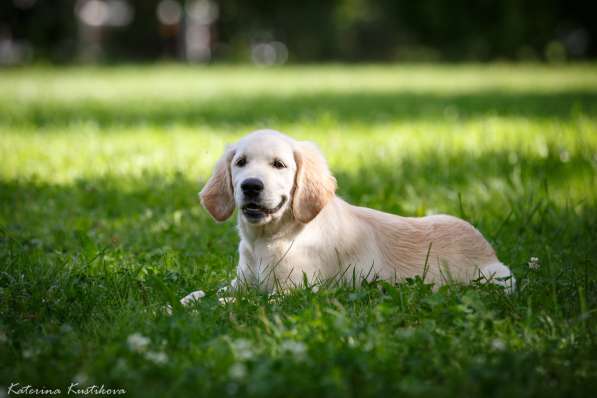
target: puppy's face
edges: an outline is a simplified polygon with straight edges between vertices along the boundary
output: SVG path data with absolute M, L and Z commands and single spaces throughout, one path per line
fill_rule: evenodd
M 231 184 L 233 188 L 235 204 L 247 222 L 254 224 L 264 224 L 276 219 L 289 209 L 293 192 L 297 167 L 291 142 L 280 135 L 272 134 L 260 134 L 246 137 L 239 142 L 230 161 Z
M 216 165 L 213 173 L 200 193 L 201 203 L 217 222 L 225 221 L 231 216 L 235 208 L 239 209 L 240 215 L 251 225 L 263 225 L 277 219 L 288 212 L 296 222 L 307 223 L 317 216 L 335 194 L 336 182 L 329 170 L 325 160 L 315 145 L 308 142 L 299 142 L 272 130 L 262 130 L 250 134 L 227 149 Z

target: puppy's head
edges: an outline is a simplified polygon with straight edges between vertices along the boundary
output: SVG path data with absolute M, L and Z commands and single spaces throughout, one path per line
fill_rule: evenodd
M 200 194 L 202 204 L 216 221 L 223 221 L 230 217 L 235 207 L 239 209 L 241 215 L 249 224 L 258 225 L 267 224 L 289 213 L 299 222 L 307 223 L 315 217 L 335 194 L 336 182 L 329 170 L 326 161 L 315 146 L 307 142 L 298 142 L 280 133 L 270 130 L 262 130 L 250 134 L 228 148 L 217 164 L 212 175 Z

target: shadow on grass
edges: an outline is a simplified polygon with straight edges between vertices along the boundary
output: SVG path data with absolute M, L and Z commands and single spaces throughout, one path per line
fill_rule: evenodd
M 577 114 L 593 115 L 597 113 L 597 91 L 572 91 L 562 90 L 548 93 L 489 91 L 448 95 L 406 92 L 380 93 L 365 92 L 330 93 L 326 92 L 291 96 L 259 95 L 248 97 L 238 97 L 226 96 L 215 99 L 197 97 L 193 100 L 177 101 L 148 101 L 140 100 L 121 102 L 112 100 L 108 102 L 87 100 L 74 103 L 42 102 L 16 106 L 12 104 L 0 105 L 4 110 L 3 123 L 40 127 L 65 126 L 78 123 L 93 122 L 101 126 L 168 125 L 176 124 L 205 125 L 217 127 L 228 126 L 302 122 L 324 118 L 349 123 L 361 123 L 366 124 L 405 120 L 471 118 L 490 116 L 521 117 L 537 119 L 566 119 Z

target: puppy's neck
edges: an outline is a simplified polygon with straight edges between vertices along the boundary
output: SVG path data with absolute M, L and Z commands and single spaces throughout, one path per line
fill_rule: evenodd
M 251 224 L 245 220 L 242 214 L 238 214 L 238 221 L 237 225 L 241 238 L 251 244 L 259 240 L 275 241 L 281 239 L 291 239 L 303 228 L 303 224 L 295 220 L 291 212 L 292 211 L 285 211 L 281 217 L 273 220 L 266 224 L 260 225 Z

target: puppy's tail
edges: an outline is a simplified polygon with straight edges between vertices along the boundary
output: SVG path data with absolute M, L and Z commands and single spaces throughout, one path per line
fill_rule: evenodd
M 486 265 L 480 268 L 481 275 L 488 281 L 497 285 L 505 287 L 507 293 L 512 294 L 516 289 L 516 280 L 509 267 L 508 267 L 500 262 L 495 262 Z

